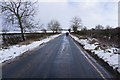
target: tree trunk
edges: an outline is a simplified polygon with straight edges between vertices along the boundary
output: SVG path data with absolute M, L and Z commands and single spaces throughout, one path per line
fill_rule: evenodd
M 24 42 L 25 41 L 24 32 L 23 33 L 23 28 L 22 24 L 21 19 L 19 19 L 19 23 L 21 31 L 21 35 Z
M 21 25 L 21 32 L 23 41 L 25 41 L 25 39 L 23 29 Z
M 56 32 L 57 34 L 57 29 Z

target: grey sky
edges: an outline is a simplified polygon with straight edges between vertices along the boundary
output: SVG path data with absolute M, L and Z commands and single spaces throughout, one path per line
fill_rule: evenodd
M 103 25 L 104 26 L 109 25 L 114 27 L 118 26 L 118 3 L 116 2 L 71 2 L 67 1 L 69 2 L 40 2 L 39 5 L 39 11 L 38 9 L 39 13 L 38 14 L 41 21 L 41 23 L 43 23 L 46 28 L 48 22 L 53 19 L 57 20 L 61 23 L 61 27 L 64 28 L 69 28 L 70 24 L 70 20 L 74 17 L 77 16 L 81 18 L 82 20 L 83 25 L 87 26 L 87 28 L 92 28 L 99 24 Z
M 60 23 L 62 28 L 69 28 L 70 26 L 70 22 L 73 17 L 77 16 L 81 18 L 82 20 L 83 25 L 87 26 L 88 29 L 93 28 L 97 25 L 100 24 L 104 26 L 109 25 L 113 27 L 114 28 L 118 26 L 118 0 L 38 0 L 39 2 L 38 1 L 38 5 L 36 12 L 37 14 L 35 18 L 36 20 L 40 19 L 40 24 L 44 24 L 44 27 L 47 28 L 47 24 L 52 20 L 58 20 Z M 14 29 L 12 28 L 14 27 L 9 27 L 10 30 Z M 36 0 L 32 0 L 30 1 L 34 1 Z M 8 26 L 10 26 L 9 24 Z

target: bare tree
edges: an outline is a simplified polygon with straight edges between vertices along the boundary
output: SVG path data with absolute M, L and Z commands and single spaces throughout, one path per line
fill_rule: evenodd
M 87 30 L 87 27 L 85 26 L 83 26 L 82 30 Z
M 71 32 L 71 29 L 68 29 L 69 33 Z
M 112 29 L 112 26 L 111 28 L 108 24 L 106 27 L 106 29 Z
M 104 28 L 102 25 L 98 25 L 94 28 L 99 30 L 101 29 L 105 29 Z
M 33 24 L 34 21 L 33 16 L 34 18 L 35 10 L 34 5 L 36 2 L 33 3 L 29 1 L 24 2 L 21 0 L 13 1 L 15 0 L 8 0 L 10 1 L 6 2 L 5 1 L 0 4 L 0 9 L 1 7 L 2 14 L 4 17 L 5 22 L 8 22 L 14 24 L 14 26 L 18 26 L 20 28 L 22 36 L 23 42 L 25 40 L 24 33 L 24 29 L 29 28 L 35 27 L 34 26 L 34 22 Z
M 82 28 L 82 21 L 79 17 L 75 17 L 70 21 L 72 22 L 71 26 L 74 32 L 77 32 L 78 28 Z
M 48 24 L 48 29 L 52 30 L 54 34 L 54 31 L 56 31 L 56 34 L 60 29 L 60 23 L 56 20 L 51 20 Z

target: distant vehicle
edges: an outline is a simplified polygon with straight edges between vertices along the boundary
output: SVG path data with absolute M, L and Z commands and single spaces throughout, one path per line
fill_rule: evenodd
M 68 34 L 70 33 L 66 32 L 66 36 L 70 35 Z

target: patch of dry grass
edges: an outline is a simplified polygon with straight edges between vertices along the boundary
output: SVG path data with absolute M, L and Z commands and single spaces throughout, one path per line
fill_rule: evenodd
M 94 39 L 92 40 L 91 41 L 90 39 L 89 44 L 93 44 L 99 41 L 96 40 Z
M 76 34 L 70 33 L 73 35 L 79 38 L 80 39 L 88 39 L 88 37 L 86 36 L 81 36 Z
M 39 41 L 48 37 L 46 36 L 42 37 L 39 37 L 41 38 L 27 40 L 23 42 L 21 42 L 17 45 L 27 45 L 33 42 L 34 41 Z

